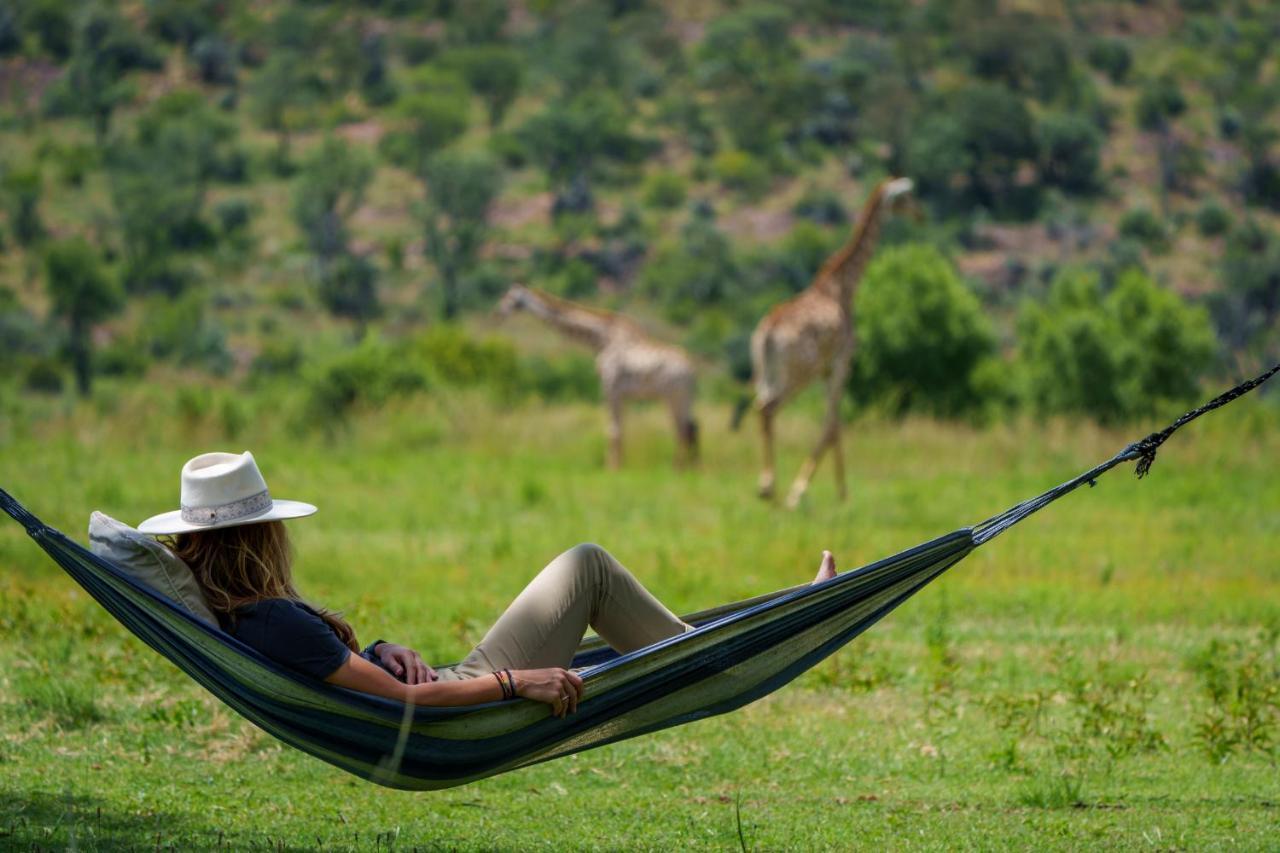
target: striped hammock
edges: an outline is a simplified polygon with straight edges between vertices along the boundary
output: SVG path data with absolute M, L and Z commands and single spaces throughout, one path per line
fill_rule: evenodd
M 1280 369 L 1279 364 L 1079 476 L 978 525 L 962 529 L 819 584 L 800 586 L 682 617 L 696 630 L 621 656 L 594 637 L 583 642 L 572 664 L 581 668 L 586 691 L 577 713 L 561 719 L 549 715 L 546 705 L 520 699 L 456 708 L 413 706 L 328 685 L 282 667 L 141 584 L 38 519 L 1 489 L 0 508 L 24 526 L 34 541 L 130 631 L 251 722 L 290 745 L 363 778 L 388 787 L 419 790 L 447 788 L 646 733 L 731 711 L 775 691 L 841 647 L 978 547 L 1046 505 L 1125 461 L 1138 460 L 1139 476 L 1146 473 L 1161 443 L 1188 421 L 1254 388 Z

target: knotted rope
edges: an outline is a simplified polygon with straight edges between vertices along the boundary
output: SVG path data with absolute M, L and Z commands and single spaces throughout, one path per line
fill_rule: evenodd
M 1275 374 L 1280 371 L 1280 363 L 1256 377 L 1241 383 L 1198 408 L 1184 414 L 1163 430 L 1153 433 L 1129 446 L 1124 453 L 1131 453 L 1139 459 L 1135 472 L 1140 479 L 1147 475 L 1155 460 L 1158 448 L 1177 430 L 1187 423 L 1212 410 L 1220 407 L 1240 397 L 1262 384 Z
M 1242 396 L 1265 382 L 1280 370 L 1280 363 L 1254 378 L 1241 383 L 1201 406 L 1186 413 L 1165 428 L 1129 445 L 1110 459 L 1068 481 L 980 523 L 973 528 L 973 538 L 976 545 L 983 544 L 1032 514 L 1085 483 L 1095 486 L 1097 477 L 1124 462 L 1138 459 L 1135 472 L 1140 479 L 1149 473 L 1159 447 L 1176 431 L 1189 422 Z

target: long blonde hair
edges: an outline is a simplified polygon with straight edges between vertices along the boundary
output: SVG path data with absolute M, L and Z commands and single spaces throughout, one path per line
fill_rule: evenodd
M 282 521 L 271 521 L 177 534 L 166 541 L 167 546 L 190 567 L 210 608 L 222 621 L 234 623 L 236 608 L 267 599 L 282 598 L 304 603 L 292 582 L 293 550 L 286 527 Z M 354 651 L 359 651 L 355 631 L 340 615 L 308 604 L 332 628 L 342 642 Z

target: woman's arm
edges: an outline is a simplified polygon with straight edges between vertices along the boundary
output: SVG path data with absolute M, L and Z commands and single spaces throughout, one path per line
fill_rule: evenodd
M 326 681 L 341 687 L 423 706 L 457 706 L 478 704 L 503 699 L 502 690 L 496 678 L 489 676 L 453 681 L 438 681 L 413 684 L 402 683 L 382 669 L 353 653 Z M 517 670 L 512 673 L 519 696 L 551 705 L 556 716 L 563 717 L 567 712 L 575 711 L 582 696 L 583 682 L 577 674 L 558 668 L 531 670 Z

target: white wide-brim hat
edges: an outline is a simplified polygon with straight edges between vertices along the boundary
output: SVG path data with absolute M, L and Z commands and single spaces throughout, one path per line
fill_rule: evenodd
M 251 453 L 247 451 L 241 454 L 218 452 L 206 453 L 190 459 L 183 467 L 181 473 L 180 509 L 160 514 L 147 519 L 138 525 L 139 532 L 155 535 L 173 534 L 230 527 L 248 524 L 308 516 L 318 511 L 314 505 L 296 501 L 272 499 L 265 481 Z

